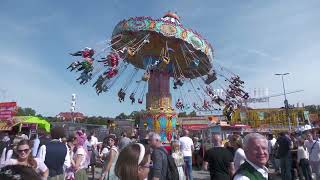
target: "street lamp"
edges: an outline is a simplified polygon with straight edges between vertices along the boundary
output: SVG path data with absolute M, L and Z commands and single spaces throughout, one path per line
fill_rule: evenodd
M 285 98 L 284 102 L 286 114 L 286 117 L 288 121 L 289 125 L 289 131 L 291 131 L 291 124 L 289 114 L 289 106 L 288 101 L 286 95 L 285 87 L 284 82 L 284 78 L 282 78 L 286 75 L 289 75 L 289 73 L 284 73 L 280 74 L 282 73 L 278 73 L 274 75 L 279 76 L 281 76 L 283 88 L 284 94 L 284 98 Z

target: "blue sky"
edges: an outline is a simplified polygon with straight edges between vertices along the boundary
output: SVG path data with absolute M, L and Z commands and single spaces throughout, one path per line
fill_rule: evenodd
M 101 1 L 58 1 L 38 0 L 18 1 L 2 0 L 0 8 L 0 76 L 0 89 L 6 90 L 5 100 L 16 100 L 21 107 L 32 107 L 42 114 L 49 115 L 55 115 L 62 111 L 69 111 L 70 102 L 72 93 L 76 93 L 78 97 L 77 105 L 78 110 L 88 115 L 95 115 L 114 116 L 120 113 L 143 109 L 144 105 L 131 106 L 128 101 L 120 105 L 115 96 L 115 91 L 98 96 L 90 85 L 84 86 L 79 85 L 75 80 L 76 75 L 64 70 L 73 59 L 66 53 L 88 46 L 91 46 L 110 38 L 114 26 L 123 19 L 135 16 L 150 16 L 155 18 L 160 17 L 168 10 L 177 11 L 185 27 L 191 28 L 202 34 L 213 46 L 215 50 L 215 61 L 232 71 L 240 75 L 246 82 L 246 86 L 249 91 L 255 88 L 269 88 L 270 94 L 277 94 L 282 92 L 281 80 L 273 73 L 290 72 L 291 74 L 285 78 L 286 88 L 290 90 L 304 89 L 303 93 L 288 95 L 289 103 L 303 102 L 307 104 L 320 104 L 319 82 L 320 52 L 320 1 L 316 0 L 302 1 L 297 0 L 269 1 L 248 0 L 244 1 L 168 1 L 154 1 L 148 0 L 142 1 L 121 1 L 117 0 Z M 271 98 L 270 105 L 276 107 L 281 106 L 284 97 Z

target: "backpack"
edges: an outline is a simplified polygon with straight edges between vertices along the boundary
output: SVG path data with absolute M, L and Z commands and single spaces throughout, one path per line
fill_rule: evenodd
M 163 148 L 160 148 L 162 152 L 163 151 L 166 154 L 167 158 L 168 169 L 167 170 L 166 180 L 178 180 L 179 178 L 179 173 L 173 157 L 166 152 Z

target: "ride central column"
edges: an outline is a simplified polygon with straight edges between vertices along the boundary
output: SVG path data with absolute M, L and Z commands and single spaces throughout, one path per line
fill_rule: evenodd
M 150 78 L 148 82 L 148 92 L 146 96 L 146 109 L 147 111 L 145 121 L 146 119 L 148 129 L 156 132 L 160 134 L 161 140 L 163 142 L 170 142 L 172 138 L 176 132 L 176 127 L 177 115 L 174 111 L 172 107 L 172 103 L 170 91 L 170 74 L 166 71 L 162 71 L 158 69 L 150 71 Z

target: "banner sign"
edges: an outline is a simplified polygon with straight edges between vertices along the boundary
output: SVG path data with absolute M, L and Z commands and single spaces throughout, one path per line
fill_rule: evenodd
M 242 122 L 245 122 L 247 120 L 247 116 L 246 112 L 240 112 L 240 118 Z
M 0 103 L 0 121 L 10 122 L 12 120 L 13 116 L 15 116 L 17 109 L 17 103 L 15 102 L 4 102 Z
M 305 121 L 306 119 L 309 123 L 310 122 L 309 115 L 309 111 L 304 111 L 304 115 Z
M 183 125 L 182 128 L 184 129 L 195 130 L 199 130 L 203 129 L 208 128 L 208 125 L 206 124 L 195 124 L 191 125 Z
M 264 120 L 265 112 L 258 112 L 259 119 L 260 121 Z

